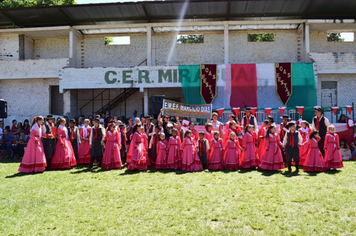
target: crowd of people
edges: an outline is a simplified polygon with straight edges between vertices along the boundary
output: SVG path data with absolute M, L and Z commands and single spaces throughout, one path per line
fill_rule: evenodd
M 160 113 L 154 123 L 151 116 L 137 117 L 137 113 L 123 122 L 123 118 L 96 115 L 86 118 L 82 116 L 70 120 L 66 117 L 55 119 L 51 114 L 46 117 L 36 116 L 33 120 L 31 128 L 27 119 L 21 127 L 14 120 L 12 128 L 5 127 L 2 137 L 1 147 L 6 153 L 13 147 L 13 154 L 18 155 L 17 147 L 27 147 L 21 149 L 24 154 L 18 171 L 26 173 L 41 172 L 46 170 L 69 169 L 77 165 L 88 164 L 90 169 L 95 164 L 104 169 L 115 169 L 127 166 L 127 170 L 147 170 L 147 166 L 151 165 L 158 169 L 170 169 L 186 171 L 219 170 L 258 169 L 276 171 L 288 167 L 288 171 L 292 174 L 292 165 L 298 173 L 301 165 L 304 171 L 322 171 L 343 167 L 341 152 L 348 147 L 338 136 L 335 132 L 335 128 L 323 115 L 322 108 L 316 108 L 312 124 L 304 121 L 297 125 L 284 115 L 280 126 L 274 123 L 273 117 L 268 116 L 259 128 L 256 118 L 252 114 L 251 109 L 247 107 L 245 116 L 239 121 L 234 114 L 230 114 L 229 121 L 225 124 L 219 121 L 217 112 L 212 114 L 212 119 L 205 124 L 205 130 L 198 132 L 195 128 L 195 124 L 187 119 L 173 118 Z M 17 145 L 13 146 L 11 133 L 18 136 Z

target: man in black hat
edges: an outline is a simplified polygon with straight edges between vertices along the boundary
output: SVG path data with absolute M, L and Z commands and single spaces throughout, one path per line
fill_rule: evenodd
M 319 149 L 323 156 L 324 156 L 324 145 L 325 137 L 327 133 L 327 129 L 330 125 L 329 120 L 325 117 L 323 115 L 323 109 L 319 107 L 316 107 L 314 108 L 315 112 L 315 116 L 312 121 L 312 128 L 314 131 L 317 130 L 321 139 L 318 143 L 318 145 Z
M 288 123 L 289 119 L 290 119 L 288 115 L 284 115 L 280 118 L 282 118 L 282 122 L 279 129 L 280 140 L 284 140 L 284 138 L 287 131 L 288 133 L 289 128 Z M 288 164 L 288 160 L 287 155 L 288 155 L 285 149 L 286 148 L 281 148 L 281 152 L 283 157 L 284 163 Z
M 79 129 L 76 125 L 76 121 L 73 117 L 69 122 L 68 135 L 72 145 L 76 160 L 78 159 L 78 150 L 80 142 L 80 136 Z
M 293 121 L 288 123 L 289 129 L 285 134 L 283 141 L 283 146 L 286 150 L 287 154 L 287 157 L 288 169 L 291 175 L 291 167 L 292 159 L 294 160 L 296 168 L 296 171 L 298 174 L 299 170 L 299 162 L 300 158 L 299 151 L 299 146 L 301 145 L 302 141 L 302 137 L 300 133 L 296 129 L 296 125 Z
M 55 146 L 56 130 L 54 124 L 54 116 L 52 115 L 48 115 L 47 114 L 46 121 L 42 126 L 41 128 L 42 132 L 42 141 L 45 155 L 47 164 L 46 170 L 50 170 L 51 162 L 51 160 L 54 154 Z
M 89 142 L 90 142 L 91 148 L 91 156 L 90 169 L 91 167 L 92 169 L 94 160 L 96 159 L 99 167 L 101 167 L 101 163 L 103 155 L 103 150 L 102 141 L 105 136 L 105 130 L 100 124 L 100 120 L 97 118 L 96 117 L 93 121 L 94 127 L 93 125 L 92 130 Z
M 120 135 L 121 139 L 121 144 L 120 155 L 122 163 L 124 164 L 126 163 L 127 151 L 127 146 L 126 148 L 127 142 L 127 138 L 125 132 L 125 125 L 123 124 L 119 124 Z
M 258 126 L 256 117 L 253 115 L 252 114 L 251 108 L 247 107 L 245 111 L 246 115 L 244 115 L 242 119 L 241 124 L 243 128 L 243 129 L 248 125 L 253 125 L 255 128 L 255 132 L 258 133 Z

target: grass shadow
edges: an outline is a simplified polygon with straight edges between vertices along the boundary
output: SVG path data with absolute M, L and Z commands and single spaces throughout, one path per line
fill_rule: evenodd
M 267 176 L 265 177 L 272 176 L 277 174 L 281 174 L 285 173 L 280 170 L 272 170 L 268 171 L 259 169 L 257 171 L 261 173 L 262 176 Z
M 329 170 L 325 171 L 326 174 L 333 175 L 338 174 L 342 171 L 340 170 L 332 169 L 334 170 Z
M 31 173 L 27 173 L 17 172 L 19 173 L 14 173 L 16 174 L 6 176 L 5 178 L 12 178 L 21 177 L 25 176 L 32 175 L 42 174 L 42 172 Z
M 69 173 L 74 174 L 78 174 L 91 172 L 92 173 L 97 173 L 101 172 L 102 169 L 100 167 L 96 166 L 92 168 L 91 169 L 88 165 L 87 167 L 85 166 L 82 166 L 75 168 L 79 170 L 72 172 Z
M 254 168 L 250 168 L 248 169 L 242 169 L 237 172 L 244 174 L 242 173 L 245 173 L 253 172 L 259 169 Z

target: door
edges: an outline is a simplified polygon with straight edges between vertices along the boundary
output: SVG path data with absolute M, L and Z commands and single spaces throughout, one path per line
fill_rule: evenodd
M 321 107 L 330 107 L 337 106 L 337 82 L 335 81 L 322 81 L 321 84 Z
M 50 113 L 54 115 L 63 115 L 63 94 L 59 93 L 59 86 L 50 86 Z

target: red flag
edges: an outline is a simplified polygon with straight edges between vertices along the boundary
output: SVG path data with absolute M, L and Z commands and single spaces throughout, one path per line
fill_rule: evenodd
M 238 108 L 232 108 L 233 111 L 236 117 L 238 116 L 240 111 L 240 107 L 236 107 Z
M 217 109 L 217 114 L 218 112 L 220 119 L 224 110 L 224 108 L 219 108 L 221 109 Z
M 352 112 L 352 106 L 348 105 L 347 104 L 346 108 L 349 114 L 350 116 Z
M 265 108 L 266 115 L 269 116 L 272 109 L 273 108 Z
M 283 116 L 284 112 L 286 108 L 287 107 L 280 107 L 278 108 L 282 116 Z
M 297 109 L 301 117 L 303 115 L 304 107 L 305 106 L 296 106 Z
M 253 113 L 254 117 L 257 110 L 257 107 L 252 107 L 251 109 L 252 115 Z
M 230 103 L 230 107 L 253 107 L 257 106 L 257 79 L 256 64 L 231 64 L 231 90 Z
M 337 114 L 337 110 L 338 112 L 339 107 L 332 107 L 332 111 L 333 110 L 335 117 Z

